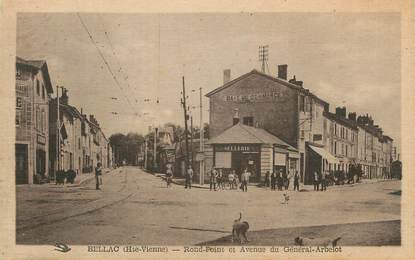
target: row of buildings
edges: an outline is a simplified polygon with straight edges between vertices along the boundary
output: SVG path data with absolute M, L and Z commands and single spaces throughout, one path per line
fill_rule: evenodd
M 278 65 L 278 77 L 271 76 L 255 70 L 230 81 L 230 70 L 224 72 L 224 85 L 206 94 L 209 99 L 210 118 L 209 123 L 210 138 L 205 149 L 205 171 L 209 172 L 212 167 L 221 168 L 225 171 L 234 170 L 240 172 L 247 167 L 253 174 L 253 180 L 259 181 L 264 178 L 266 172 L 281 169 L 287 171 L 296 170 L 300 173 L 301 181 L 306 184 L 312 183 L 314 172 L 333 171 L 342 171 L 346 173 L 354 166 L 361 170 L 364 178 L 380 178 L 389 177 L 392 158 L 393 139 L 385 134 L 369 115 L 346 114 L 346 107 L 337 107 L 334 112 L 330 112 L 329 103 L 314 94 L 303 86 L 303 82 L 294 78 L 287 80 L 287 65 Z
M 92 114 L 88 116 L 70 104 L 66 89 L 62 89 L 58 107 L 57 97 L 51 98 L 54 93 L 46 61 L 38 60 L 25 60 L 16 56 L 16 141 L 15 145 L 16 161 L 16 184 L 29 184 L 42 182 L 53 178 L 58 170 L 73 170 L 78 174 L 91 172 L 98 162 L 102 163 L 104 167 L 111 167 L 113 159 L 112 149 L 97 120 Z M 59 121 L 59 132 L 57 127 Z

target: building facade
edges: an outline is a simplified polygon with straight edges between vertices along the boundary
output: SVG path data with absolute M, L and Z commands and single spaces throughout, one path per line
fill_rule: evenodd
M 48 126 L 49 102 L 53 90 L 46 61 L 25 60 L 16 56 L 16 119 L 15 123 L 16 129 L 15 155 L 16 161 L 16 184 L 31 184 L 42 180 L 49 177 L 49 124 Z
M 210 101 L 210 123 L 209 128 L 210 136 L 214 138 L 232 126 L 236 120 L 245 125 L 264 129 L 299 151 L 299 160 L 291 167 L 300 171 L 301 181 L 305 180 L 310 173 L 306 171 L 306 146 L 311 145 L 324 145 L 324 123 L 323 112 L 329 109 L 329 104 L 316 96 L 303 87 L 303 83 L 294 78 L 287 81 L 287 65 L 279 65 L 279 77 L 273 77 L 254 70 L 226 83 L 222 86 L 206 94 Z M 230 77 L 224 77 L 227 81 Z

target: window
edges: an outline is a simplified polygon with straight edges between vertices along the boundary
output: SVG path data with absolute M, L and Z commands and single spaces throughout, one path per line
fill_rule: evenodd
M 300 95 L 299 98 L 299 110 L 303 112 L 305 112 L 305 96 Z
M 36 129 L 38 129 L 39 131 L 40 125 L 40 110 L 38 106 L 36 109 Z
M 341 155 L 344 155 L 344 145 L 342 142 L 341 147 Z
M 16 111 L 16 121 L 15 123 L 17 127 L 20 127 L 21 125 L 21 111 Z
M 345 154 L 347 158 L 348 154 L 348 145 L 346 145 L 346 154 Z
M 40 80 L 36 79 L 36 90 L 38 97 L 40 94 L 40 88 L 39 81 Z
M 78 139 L 78 148 L 79 150 L 81 145 L 80 138 L 78 138 Z
M 243 123 L 244 125 L 253 126 L 253 117 L 243 117 Z
M 303 139 L 305 138 L 305 134 L 304 130 L 300 130 L 300 138 Z
M 22 109 L 23 106 L 22 99 L 21 97 L 16 97 L 16 108 L 18 109 Z
M 45 88 L 43 84 L 42 85 L 42 98 L 44 101 L 45 97 Z
M 337 142 L 334 142 L 334 153 L 336 156 L 337 152 Z
M 41 116 L 41 132 L 44 133 L 46 129 L 46 120 L 45 113 L 44 109 L 42 109 Z
M 338 125 L 334 124 L 335 136 L 337 136 L 337 126 Z

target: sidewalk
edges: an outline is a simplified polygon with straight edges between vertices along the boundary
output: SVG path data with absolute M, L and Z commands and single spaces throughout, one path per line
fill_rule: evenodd
M 95 173 L 93 172 L 89 173 L 83 173 L 77 174 L 77 175 L 75 179 L 74 184 L 68 183 L 63 184 L 65 185 L 61 185 L 59 186 L 73 187 L 77 187 L 95 180 Z M 107 169 L 103 169 L 103 175 L 107 174 L 112 171 L 116 169 L 112 168 L 105 168 Z M 57 186 L 54 181 L 47 184 L 50 185 Z

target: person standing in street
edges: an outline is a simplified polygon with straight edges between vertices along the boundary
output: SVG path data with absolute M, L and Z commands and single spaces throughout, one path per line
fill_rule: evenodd
M 166 175 L 166 179 L 167 187 L 170 187 L 171 185 L 172 178 L 173 174 L 172 170 L 172 166 L 169 162 L 169 164 L 167 164 Z
M 318 191 L 319 189 L 319 175 L 317 171 L 314 171 L 314 177 L 313 181 L 314 185 L 314 191 Z
M 186 173 L 185 180 L 185 188 L 187 188 L 191 189 L 192 180 L 193 176 L 193 170 L 191 165 L 189 165 Z
M 216 180 L 218 173 L 216 169 L 217 168 L 212 168 L 210 176 L 210 190 L 212 190 L 212 187 L 215 192 L 216 190 Z
M 229 187 L 230 190 L 234 189 L 235 173 L 235 171 L 233 170 L 229 173 L 228 177 Z
M 218 190 L 223 189 L 223 174 L 222 169 L 219 169 L 216 179 L 218 188 Z
M 297 191 L 299 191 L 299 175 L 297 170 L 296 169 L 294 176 L 294 192 L 297 188 Z
M 269 187 L 270 185 L 270 179 L 269 181 L 270 176 L 270 172 L 268 170 L 265 175 L 265 179 L 264 184 L 265 187 Z
M 321 179 L 321 191 L 326 191 L 326 185 L 327 187 L 326 178 L 326 172 L 322 172 Z
M 247 192 L 247 183 L 248 185 L 250 175 L 251 175 L 249 171 L 247 170 L 249 169 L 245 169 L 241 176 L 242 186 L 242 191 Z
M 277 178 L 277 186 L 279 191 L 281 191 L 283 186 L 283 182 L 284 178 L 283 179 L 283 174 L 282 170 L 279 170 L 279 172 Z
M 95 170 L 96 186 L 96 190 L 100 190 L 100 183 L 102 186 L 102 167 L 100 162 L 98 162 L 96 167 Z
M 271 190 L 276 190 L 276 187 L 277 175 L 275 171 L 273 171 L 270 178 L 271 180 Z

